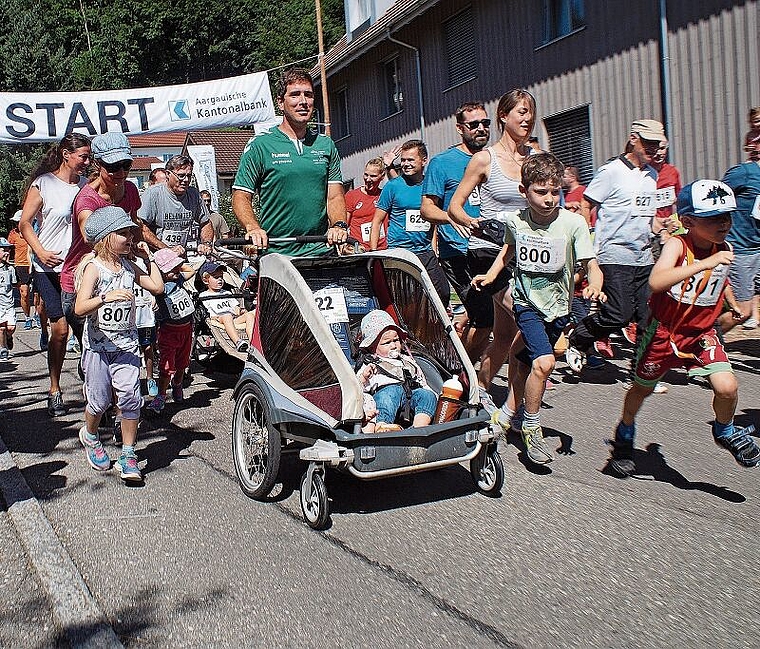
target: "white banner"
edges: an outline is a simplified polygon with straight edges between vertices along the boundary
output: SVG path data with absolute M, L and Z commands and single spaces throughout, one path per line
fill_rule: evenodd
M 183 85 L 136 89 L 89 92 L 42 93 L 0 93 L 0 144 L 22 144 L 57 140 L 72 131 L 91 136 L 111 131 L 120 131 L 129 135 L 164 132 L 198 130 L 245 125 L 272 121 L 274 117 L 274 106 L 266 72 L 224 79 Z
M 219 193 L 217 181 L 217 176 L 215 156 L 215 151 L 212 145 L 190 145 L 187 147 L 188 155 L 193 159 L 193 172 L 196 178 L 198 190 L 201 191 L 206 190 L 210 192 L 212 199 L 212 205 L 213 211 L 218 211 L 219 207 Z

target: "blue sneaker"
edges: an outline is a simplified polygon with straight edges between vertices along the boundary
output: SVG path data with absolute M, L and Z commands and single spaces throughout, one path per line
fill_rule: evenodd
M 48 349 L 49 337 L 47 332 L 43 331 L 40 335 L 39 344 L 41 351 L 45 351 Z
M 41 324 L 39 315 L 37 314 L 36 313 L 32 320 L 32 327 L 35 328 L 41 328 Z
M 147 387 L 148 395 L 155 398 L 158 394 L 158 387 L 157 382 L 152 378 L 147 379 Z
M 8 349 L 4 348 L 0 348 L 0 360 L 8 360 L 9 356 L 9 354 Z
M 33 326 L 33 321 L 31 318 L 27 318 L 25 322 L 23 329 L 26 331 L 32 330 Z
M 154 414 L 159 414 L 164 410 L 166 399 L 166 395 L 159 395 L 154 398 L 148 406 L 146 406 L 146 410 Z
M 86 426 L 82 426 L 79 432 L 79 438 L 86 451 L 86 455 L 88 462 L 93 469 L 101 472 L 108 471 L 111 467 L 111 460 L 104 448 L 102 443 L 99 438 L 94 443 L 87 439 L 87 431 Z
M 116 462 L 116 467 L 120 474 L 122 479 L 126 482 L 138 482 L 143 480 L 139 467 L 137 457 L 134 455 L 126 455 L 122 454 Z
M 713 425 L 713 435 L 716 443 L 729 451 L 740 465 L 749 468 L 760 465 L 760 448 L 754 440 L 752 435 L 755 431 L 754 424 L 747 427 L 734 427 L 733 434 L 719 437 L 715 435 L 715 429 Z

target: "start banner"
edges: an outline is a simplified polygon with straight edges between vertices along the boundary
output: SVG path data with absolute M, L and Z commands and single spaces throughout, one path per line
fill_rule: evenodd
M 84 92 L 38 93 L 0 93 L 0 144 L 23 144 L 57 140 L 72 131 L 91 136 L 118 130 L 128 135 L 221 128 L 270 122 L 274 119 L 274 107 L 267 74 L 260 72 L 237 77 L 183 85 L 121 90 Z

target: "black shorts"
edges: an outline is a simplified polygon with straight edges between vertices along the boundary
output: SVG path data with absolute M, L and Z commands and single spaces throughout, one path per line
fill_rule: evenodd
M 483 288 L 479 291 L 472 289 L 466 291 L 466 296 L 463 300 L 472 327 L 477 328 L 489 329 L 493 327 L 494 319 L 494 308 L 492 296 L 506 287 L 511 277 L 511 272 L 510 268 L 505 268 L 493 283 Z M 468 250 L 467 260 L 470 275 L 473 277 L 480 274 L 484 274 L 489 270 L 499 251 L 479 248 Z
M 30 274 L 28 266 L 24 266 L 20 267 L 16 266 L 15 269 L 17 278 L 20 285 L 29 284 L 30 280 Z

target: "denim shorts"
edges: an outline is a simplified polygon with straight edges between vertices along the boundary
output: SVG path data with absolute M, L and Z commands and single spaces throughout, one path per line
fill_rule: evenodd
M 736 254 L 730 266 L 729 274 L 731 286 L 733 290 L 735 297 L 738 302 L 745 302 L 751 300 L 755 292 L 755 285 L 756 279 L 760 274 L 760 253 L 745 254 L 747 255 Z
M 51 273 L 35 270 L 33 271 L 34 283 L 37 291 L 43 301 L 48 318 L 54 322 L 64 317 L 61 295 L 60 273 Z
M 522 335 L 525 348 L 517 353 L 516 357 L 523 363 L 530 366 L 535 359 L 547 355 L 554 356 L 554 346 L 559 339 L 570 319 L 569 315 L 559 317 L 550 322 L 546 322 L 540 313 L 529 307 L 515 304 L 513 308 L 516 322 Z

